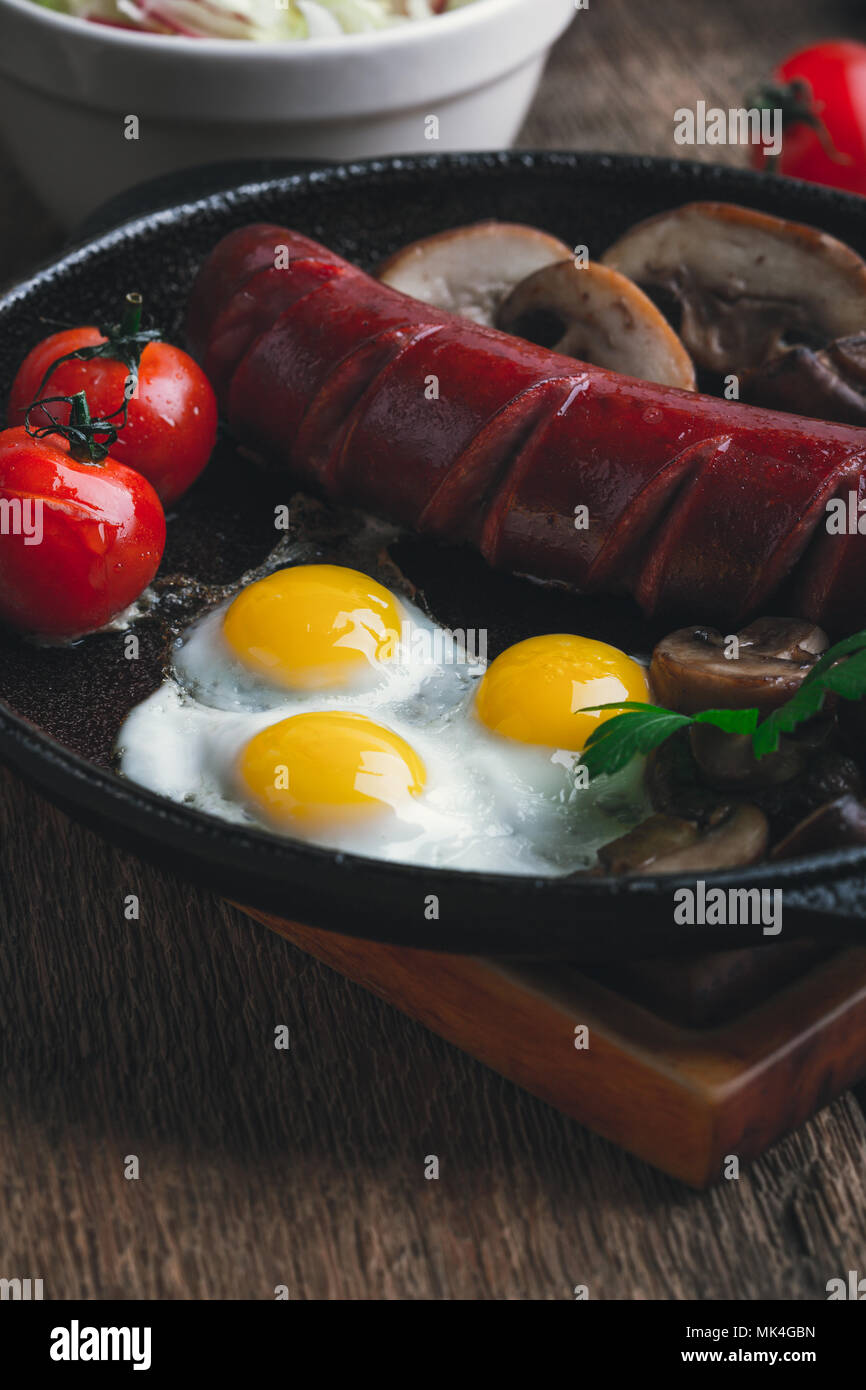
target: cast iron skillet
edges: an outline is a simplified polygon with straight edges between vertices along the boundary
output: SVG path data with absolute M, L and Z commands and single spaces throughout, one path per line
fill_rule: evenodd
M 580 881 L 544 880 L 397 866 L 311 847 L 224 823 L 143 790 L 112 772 L 112 746 L 126 712 L 161 682 L 167 623 L 186 623 L 209 586 L 228 585 L 265 557 L 273 543 L 273 497 L 285 501 L 286 483 L 255 476 L 225 442 L 207 474 L 173 519 L 162 574 L 169 577 L 159 617 L 139 622 L 140 660 L 124 659 L 122 634 L 100 634 L 69 650 L 40 649 L 0 635 L 0 756 L 64 809 L 123 846 L 230 897 L 322 928 L 399 944 L 452 951 L 600 962 L 681 950 L 767 941 L 759 926 L 677 927 L 671 878 Z M 635 220 L 689 200 L 723 198 L 820 226 L 866 252 L 866 201 L 808 185 L 694 163 L 619 156 L 520 153 L 396 158 L 248 180 L 232 188 L 136 218 L 93 238 L 0 299 L 0 391 L 4 400 L 22 355 L 47 331 L 39 317 L 74 322 L 109 319 L 124 292 L 140 287 L 157 322 L 178 341 L 187 291 L 200 260 L 226 230 L 254 219 L 286 222 L 368 267 L 403 243 L 440 229 L 489 217 L 526 221 L 598 253 Z M 645 622 L 631 601 L 575 597 L 490 571 L 473 555 L 410 539 L 395 557 L 444 626 L 489 628 L 491 656 L 508 643 L 536 632 L 574 630 L 632 649 L 647 649 L 662 631 Z M 785 935 L 816 926 L 815 912 L 829 931 L 866 917 L 866 850 L 845 850 L 788 863 L 708 876 L 707 885 L 783 889 Z M 431 893 L 439 896 L 439 919 L 428 921 L 424 907 Z

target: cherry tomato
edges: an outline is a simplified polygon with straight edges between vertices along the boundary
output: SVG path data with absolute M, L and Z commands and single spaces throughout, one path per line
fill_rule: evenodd
M 158 340 L 145 344 L 139 357 L 137 390 L 128 403 L 126 424 L 115 414 L 118 436 L 111 455 L 143 475 L 154 487 L 165 506 L 171 506 L 185 493 L 206 466 L 216 439 L 217 407 L 214 392 L 198 364 L 183 350 Z M 110 341 L 96 327 L 80 327 L 53 334 L 35 347 L 24 360 L 13 383 L 7 416 L 9 425 L 23 424 L 28 410 L 36 398 L 71 396 L 84 389 L 93 417 L 110 417 L 123 406 L 130 367 L 123 361 L 106 357 L 64 361 L 46 376 L 53 362 L 69 353 Z M 52 405 L 52 414 L 63 424 L 68 418 L 69 406 Z M 48 423 L 43 411 L 35 411 L 30 415 L 31 424 Z
M 821 43 L 794 53 L 774 71 L 774 82 L 761 91 L 764 105 L 781 107 L 785 114 L 781 154 L 773 169 L 790 176 L 866 195 L 866 44 L 841 40 Z M 758 167 L 768 167 L 765 152 L 758 146 L 752 161 Z
M 75 460 L 68 441 L 59 435 L 34 440 L 22 426 L 0 431 L 0 621 L 20 631 L 56 639 L 78 636 L 103 626 L 130 605 L 154 578 L 162 556 L 166 532 L 164 512 L 155 491 L 143 476 L 109 456 L 99 466 Z

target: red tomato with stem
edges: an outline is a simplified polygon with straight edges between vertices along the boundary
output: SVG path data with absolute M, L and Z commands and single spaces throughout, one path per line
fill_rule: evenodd
M 92 326 L 74 328 L 50 335 L 34 348 L 24 360 L 13 383 L 7 416 L 9 425 L 22 424 L 33 402 L 48 396 L 73 396 L 84 389 L 93 417 L 110 418 L 118 433 L 111 457 L 144 475 L 151 483 L 166 507 L 175 504 L 205 468 L 214 446 L 217 427 L 217 405 L 213 390 L 203 371 L 187 353 L 140 329 L 141 297 L 129 295 L 124 323 L 105 332 Z M 34 411 L 30 418 L 33 425 L 49 423 L 44 412 Z M 56 419 L 65 424 L 69 407 L 57 406 Z M 127 400 L 136 371 L 135 393 Z
M 773 81 L 758 90 L 747 102 L 783 111 L 783 137 L 780 157 L 771 161 L 760 146 L 756 150 L 752 162 L 759 168 L 770 167 L 785 175 L 866 195 L 866 45 L 848 40 L 822 42 L 793 54 L 775 70 Z
M 102 627 L 131 604 L 155 577 L 164 549 L 166 530 L 163 508 L 152 486 L 142 475 L 107 455 L 92 463 L 85 458 L 85 446 L 60 434 L 35 437 L 23 426 L 0 431 L 0 621 L 17 630 L 54 639 L 75 637 Z M 73 408 L 73 423 L 89 424 L 79 404 Z

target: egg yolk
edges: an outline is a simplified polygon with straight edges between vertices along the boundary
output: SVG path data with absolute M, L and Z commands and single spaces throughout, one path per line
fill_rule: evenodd
M 381 662 L 394 658 L 404 612 L 392 594 L 376 581 L 354 569 L 324 564 L 284 568 L 246 587 L 229 606 L 222 626 L 227 643 L 244 666 L 284 688 L 303 690 L 344 689 L 357 684 Z
M 616 711 L 590 712 L 584 707 L 621 701 L 647 701 L 648 687 L 643 668 L 618 649 L 598 641 L 569 634 L 556 634 L 531 638 L 511 646 L 493 661 L 479 684 L 475 707 L 479 719 L 496 734 L 520 742 L 576 752 L 583 750 L 590 735 L 602 722 L 615 715 Z
M 414 749 L 398 734 L 362 715 L 331 711 L 297 714 L 262 730 L 245 745 L 238 760 L 238 773 L 244 788 L 270 821 L 282 828 L 313 834 L 365 823 L 396 812 L 424 790 L 426 767 Z

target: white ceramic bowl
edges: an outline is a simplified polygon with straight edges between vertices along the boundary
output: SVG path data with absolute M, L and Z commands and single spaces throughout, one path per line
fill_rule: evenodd
M 0 129 L 11 153 L 40 198 L 67 226 L 109 197 L 149 177 L 207 162 L 249 156 L 348 159 L 394 153 L 502 148 L 511 144 L 535 92 L 549 47 L 575 14 L 574 0 L 482 0 L 445 15 L 378 32 L 335 38 L 268 44 L 141 34 L 81 21 L 24 0 L 0 0 Z

